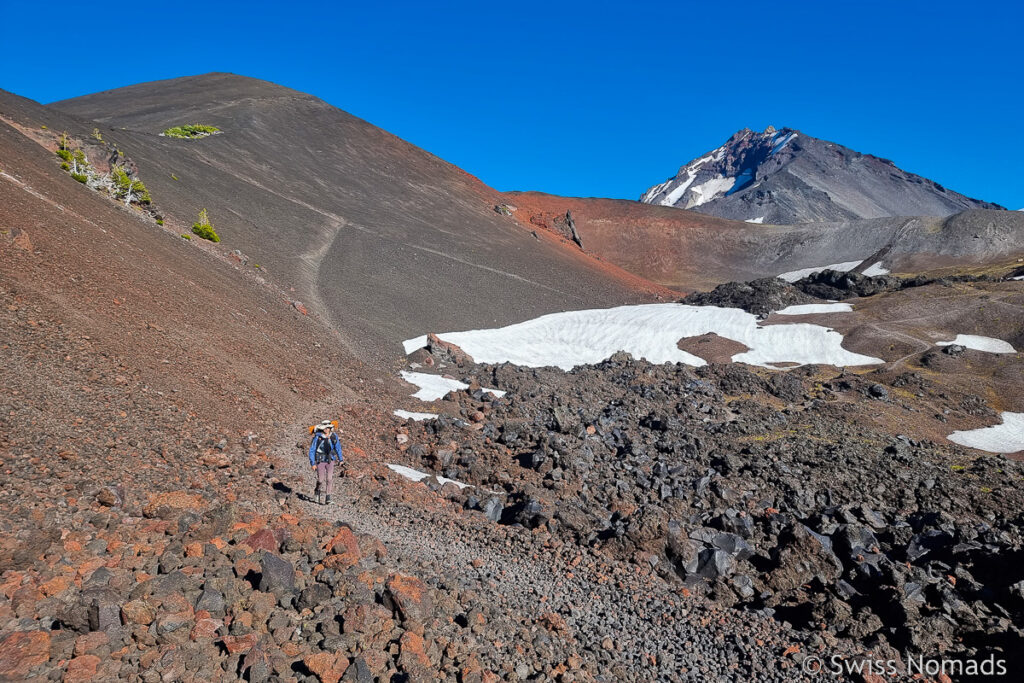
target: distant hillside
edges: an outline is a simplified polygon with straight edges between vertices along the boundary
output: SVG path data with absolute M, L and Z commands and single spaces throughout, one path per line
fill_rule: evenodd
M 966 267 L 1006 262 L 1024 255 L 1024 212 L 971 209 L 948 217 L 882 218 L 787 225 L 757 225 L 675 208 L 621 200 L 563 197 L 535 192 L 507 193 L 508 200 L 517 207 L 516 218 L 526 224 L 566 237 L 566 212 L 571 212 L 574 226 L 586 251 L 652 281 L 679 290 L 707 289 L 732 280 L 746 280 L 843 263 L 854 269 L 861 265 L 894 272 L 911 272 L 950 267 Z
M 970 209 L 1003 209 L 998 205 L 966 197 L 925 178 L 899 169 L 891 161 L 853 151 L 841 145 L 815 138 L 789 128 L 779 130 L 769 127 L 763 133 L 744 129 L 732 136 L 724 145 L 684 165 L 675 176 L 646 190 L 640 202 L 689 209 L 716 216 L 755 223 L 785 224 L 908 216 L 946 216 Z

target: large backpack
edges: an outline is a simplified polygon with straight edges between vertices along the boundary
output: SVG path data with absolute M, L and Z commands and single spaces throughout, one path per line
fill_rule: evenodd
M 317 463 L 326 463 L 331 461 L 334 450 L 334 446 L 337 442 L 337 436 L 333 433 L 329 439 L 321 435 L 316 436 L 317 441 L 314 453 L 314 458 Z

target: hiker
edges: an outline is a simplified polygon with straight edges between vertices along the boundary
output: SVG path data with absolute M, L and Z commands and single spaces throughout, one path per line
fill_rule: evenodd
M 316 495 L 318 504 L 330 504 L 333 487 L 333 480 L 335 463 L 343 463 L 344 459 L 339 439 L 334 432 L 334 424 L 330 421 L 325 420 L 315 427 L 308 454 L 311 466 L 317 475 Z

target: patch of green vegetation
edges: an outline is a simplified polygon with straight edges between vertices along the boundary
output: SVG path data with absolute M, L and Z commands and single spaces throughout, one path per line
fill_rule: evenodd
M 180 180 L 179 179 L 175 174 L 171 174 L 171 178 L 176 181 Z
M 192 233 L 204 239 L 214 242 L 220 242 L 220 239 L 209 219 L 207 209 L 203 208 L 199 214 L 199 220 L 192 227 Z
M 56 155 L 64 161 L 69 163 L 72 159 L 72 154 L 70 150 L 61 148 L 55 151 Z
M 186 240 L 190 240 L 192 239 L 192 235 L 183 233 L 183 234 L 179 235 L 184 239 Z
M 951 465 L 951 470 L 955 472 L 962 472 L 966 470 L 965 466 L 961 465 Z
M 98 128 L 94 128 L 92 135 L 93 138 L 99 141 L 103 141 L 102 135 Z
M 41 129 L 43 130 L 47 130 L 49 128 L 45 125 L 41 125 Z
M 86 184 L 88 180 L 88 176 L 83 173 L 70 173 L 71 177 L 75 180 L 82 184 Z
M 162 134 L 166 137 L 182 139 L 193 139 L 207 136 L 221 132 L 220 129 L 214 126 L 203 124 L 188 124 L 165 129 Z
M 164 224 L 164 220 L 161 218 L 157 218 L 156 221 L 157 225 L 163 226 Z
M 126 170 L 121 166 L 113 166 L 111 170 L 111 178 L 113 185 L 113 193 L 116 198 L 125 200 L 126 204 L 136 201 L 143 204 L 150 204 L 151 198 L 145 185 L 139 180 L 132 179 Z
M 62 170 L 67 171 L 69 171 L 71 167 L 70 168 L 70 164 L 66 162 L 62 162 L 60 166 Z

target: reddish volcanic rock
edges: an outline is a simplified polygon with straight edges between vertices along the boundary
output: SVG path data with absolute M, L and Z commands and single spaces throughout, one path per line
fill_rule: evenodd
M 279 543 L 273 531 L 268 528 L 263 528 L 249 536 L 243 543 L 254 550 L 265 550 L 269 552 L 276 553 L 279 549 Z
M 386 583 L 387 593 L 403 620 L 421 623 L 425 623 L 432 618 L 433 604 L 428 588 L 424 582 L 417 578 L 400 574 L 393 574 Z
M 12 680 L 26 676 L 35 667 L 48 661 L 50 657 L 50 633 L 43 631 L 24 631 L 10 634 L 0 641 L 0 673 Z

